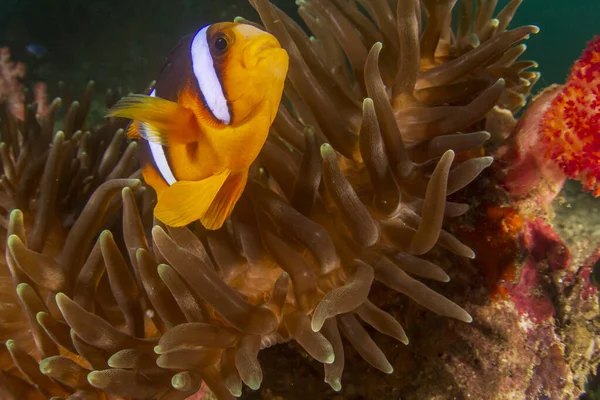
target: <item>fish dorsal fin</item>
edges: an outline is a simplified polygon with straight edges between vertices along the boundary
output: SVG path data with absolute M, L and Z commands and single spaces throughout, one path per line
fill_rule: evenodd
M 186 55 L 189 47 L 189 44 L 193 38 L 194 34 L 190 33 L 183 36 L 175 46 L 171 50 L 167 56 L 163 65 L 162 66 L 158 76 L 162 76 L 172 65 L 172 64 L 180 55 L 183 50 Z

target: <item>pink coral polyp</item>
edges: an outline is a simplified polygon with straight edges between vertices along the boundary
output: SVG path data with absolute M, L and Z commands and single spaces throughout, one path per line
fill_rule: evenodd
M 542 120 L 543 143 L 547 157 L 555 161 L 563 170 L 569 178 L 582 180 L 584 190 L 593 192 L 594 197 L 600 196 L 600 186 L 596 185 L 600 174 L 600 37 L 596 37 L 588 46 L 581 57 L 572 68 L 570 76 L 562 91 L 553 100 L 551 105 Z
M 10 60 L 10 50 L 6 47 L 2 47 L 0 50 L 0 104 L 6 103 L 11 113 L 23 121 L 25 112 L 24 107 L 24 95 L 22 91 L 22 85 L 20 81 L 25 75 L 25 66 L 21 63 L 16 63 Z

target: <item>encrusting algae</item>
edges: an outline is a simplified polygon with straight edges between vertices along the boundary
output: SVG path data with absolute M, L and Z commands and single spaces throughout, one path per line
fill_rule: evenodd
M 290 57 L 290 67 L 284 91 L 285 99 L 256 162 L 252 165 L 246 188 L 224 227 L 212 232 L 197 224 L 193 229 L 168 227 L 152 219 L 153 191 L 142 184 L 135 157 L 137 143 L 125 143 L 123 121 L 113 118 L 101 127 L 91 128 L 85 123 L 93 86 L 89 86 L 82 103 L 68 103 L 63 129 L 54 134 L 54 118 L 61 102 L 57 98 L 43 118 L 35 119 L 35 106 L 30 106 L 23 122 L 2 111 L 1 178 L 2 233 L 6 242 L 0 308 L 2 350 L 0 380 L 1 397 L 9 399 L 41 398 L 100 399 L 109 395 L 135 399 L 183 399 L 197 392 L 203 381 L 220 400 L 242 395 L 242 384 L 258 390 L 263 376 L 257 356 L 261 349 L 293 339 L 325 368 L 325 381 L 340 391 L 344 357 L 343 336 L 369 364 L 389 374 L 394 368 L 368 333 L 363 322 L 407 345 L 408 339 L 398 320 L 368 300 L 372 284 L 378 281 L 440 315 L 471 322 L 468 312 L 412 276 L 444 282 L 450 279 L 440 267 L 419 257 L 437 245 L 459 256 L 474 258 L 474 253 L 441 227 L 445 219 L 465 214 L 469 206 L 445 201 L 447 196 L 467 186 L 492 161 L 490 157 L 472 157 L 488 138 L 506 136 L 497 128 L 523 106 L 539 74 L 528 70 L 536 63 L 517 60 L 526 47 L 518 43 L 539 29 L 530 25 L 506 31 L 520 1 L 512 1 L 494 17 L 496 1 L 461 2 L 459 28 L 453 32 L 451 14 L 456 1 L 315 0 L 299 2 L 299 14 L 314 35 L 310 39 L 294 21 L 266 0 L 252 0 L 266 29 L 277 38 Z M 111 94 L 106 107 L 117 102 Z

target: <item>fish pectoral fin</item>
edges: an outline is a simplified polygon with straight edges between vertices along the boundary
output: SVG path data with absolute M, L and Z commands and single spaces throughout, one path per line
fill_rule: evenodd
M 234 207 L 244 190 L 248 176 L 248 170 L 230 175 L 221 188 L 217 195 L 204 215 L 200 220 L 204 227 L 210 230 L 219 229 L 232 212 Z
M 203 218 L 219 193 L 231 171 L 227 170 L 219 174 L 214 175 L 199 181 L 180 181 L 176 182 L 162 192 L 159 196 L 154 212 L 155 217 L 168 226 L 177 227 L 185 226 L 192 222 Z
M 187 144 L 198 140 L 197 136 L 199 131 L 197 120 L 193 112 L 177 103 L 157 97 L 138 94 L 123 97 L 108 112 L 106 117 L 119 117 L 131 119 L 140 122 L 139 126 L 127 131 L 129 135 L 136 132 L 146 140 L 163 145 L 170 143 Z
M 127 138 L 132 139 L 139 139 L 140 137 L 140 129 L 139 122 L 135 121 L 131 121 L 127 128 L 126 133 Z

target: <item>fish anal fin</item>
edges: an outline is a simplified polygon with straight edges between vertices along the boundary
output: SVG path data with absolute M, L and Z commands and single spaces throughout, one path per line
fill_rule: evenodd
M 177 227 L 185 226 L 190 223 L 204 217 L 223 185 L 231 171 L 227 170 L 219 174 L 214 175 L 199 181 L 180 181 L 176 182 L 162 192 L 158 197 L 158 201 L 154 211 L 155 217 L 168 226 Z
M 152 96 L 136 94 L 124 97 L 108 111 L 107 116 L 127 118 L 141 123 L 135 128 L 140 136 L 147 140 L 163 145 L 173 144 L 188 144 L 198 140 L 200 130 L 194 113 L 189 109 L 175 102 Z
M 204 215 L 200 220 L 204 227 L 210 230 L 218 229 L 222 226 L 233 210 L 234 207 L 244 190 L 248 176 L 248 170 L 230 175 L 221 188 L 217 195 Z

